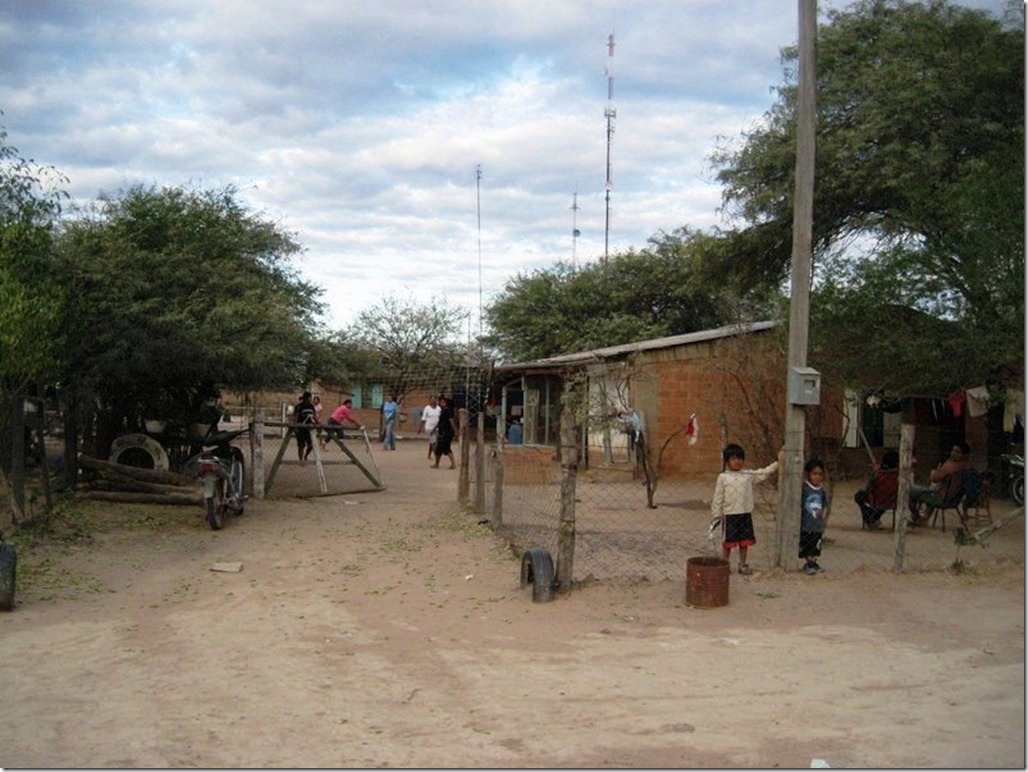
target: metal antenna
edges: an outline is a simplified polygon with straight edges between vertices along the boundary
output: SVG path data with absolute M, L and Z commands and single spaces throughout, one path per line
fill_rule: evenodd
M 611 147 L 614 130 L 614 121 L 616 117 L 616 110 L 613 105 L 614 91 L 614 62 L 615 40 L 613 31 L 608 38 L 608 63 L 606 71 L 608 83 L 607 106 L 605 110 L 607 143 L 606 150 L 606 187 L 605 200 L 606 204 L 605 229 L 604 264 L 606 263 L 609 253 L 610 205 L 611 193 L 613 186 L 611 168 Z
M 479 324 L 479 335 L 481 338 L 483 331 L 482 308 L 482 262 L 481 239 L 481 213 L 480 186 L 482 175 L 481 164 L 476 164 L 476 197 L 477 217 L 478 239 L 478 263 L 479 285 L 479 301 L 478 318 Z
M 572 232 L 573 240 L 572 256 L 573 266 L 577 271 L 577 238 L 581 235 L 580 231 L 577 227 L 577 213 L 580 208 L 577 203 L 577 189 L 573 196 L 573 203 L 570 208 L 573 213 L 573 228 Z

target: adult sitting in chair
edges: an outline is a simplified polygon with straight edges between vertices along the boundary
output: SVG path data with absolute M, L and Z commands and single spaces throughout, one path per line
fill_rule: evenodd
M 954 444 L 947 459 L 929 473 L 931 485 L 927 486 L 915 484 L 911 485 L 909 500 L 910 516 L 909 525 L 923 525 L 927 523 L 930 511 L 945 504 L 957 494 L 954 486 L 962 484 L 963 473 L 969 468 L 971 451 L 969 445 L 962 441 Z M 922 504 L 928 508 L 923 515 L 921 511 Z
M 855 493 L 854 498 L 861 511 L 863 527 L 869 530 L 880 528 L 880 519 L 886 511 L 895 508 L 897 504 L 899 473 L 899 453 L 893 449 L 884 453 L 881 464 L 876 465 L 866 486 Z

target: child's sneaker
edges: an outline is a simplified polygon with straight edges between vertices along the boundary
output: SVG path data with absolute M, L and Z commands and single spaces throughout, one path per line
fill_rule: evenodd
M 814 566 L 817 565 L 812 563 L 808 563 L 804 566 L 803 570 L 805 574 L 810 575 L 817 573 L 818 569 Z
M 823 571 L 823 568 L 815 561 L 811 564 L 815 572 L 819 572 Z

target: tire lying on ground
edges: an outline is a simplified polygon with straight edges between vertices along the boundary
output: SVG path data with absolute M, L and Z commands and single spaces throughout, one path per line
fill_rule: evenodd
M 113 463 L 160 471 L 169 471 L 169 461 L 166 451 L 156 440 L 144 434 L 138 433 L 130 433 L 117 437 L 112 444 L 108 460 Z
M 522 589 L 531 583 L 533 585 L 532 598 L 534 602 L 544 602 L 552 600 L 555 580 L 555 574 L 552 559 L 547 550 L 537 547 L 533 547 L 525 550 L 522 556 L 520 578 L 520 585 Z

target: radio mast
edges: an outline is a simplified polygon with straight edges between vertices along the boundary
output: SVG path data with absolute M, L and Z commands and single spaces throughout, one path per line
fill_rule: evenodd
M 608 64 L 606 70 L 608 83 L 607 104 L 605 111 L 606 125 L 606 154 L 605 229 L 604 264 L 606 264 L 609 252 L 610 206 L 611 192 L 613 186 L 611 168 L 611 147 L 614 130 L 614 121 L 616 117 L 616 110 L 613 105 L 614 91 L 614 61 L 615 39 L 613 31 L 608 38 Z
M 577 239 L 581 234 L 577 226 L 577 213 L 580 208 L 577 203 L 577 189 L 573 195 L 573 203 L 570 208 L 573 213 L 573 222 L 572 235 L 573 239 L 572 254 L 573 266 L 577 271 Z

